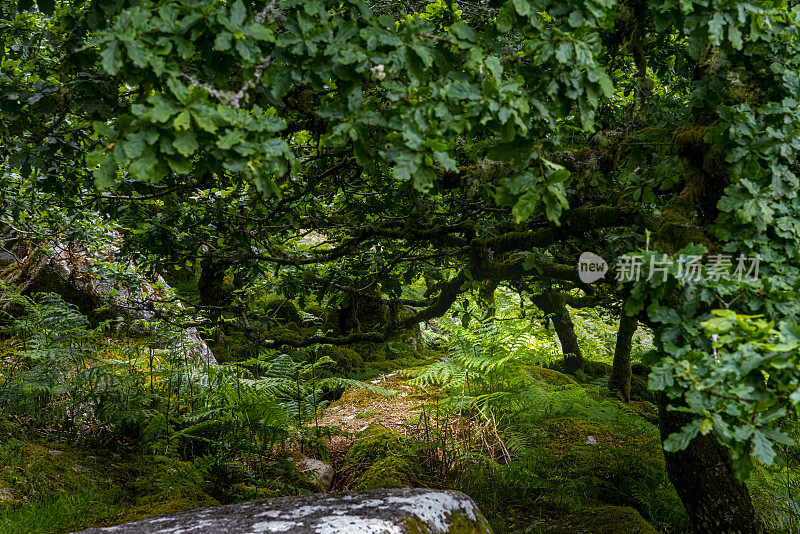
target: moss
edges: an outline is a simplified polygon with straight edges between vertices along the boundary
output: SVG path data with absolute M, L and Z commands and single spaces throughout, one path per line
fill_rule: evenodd
M 371 404 L 376 400 L 377 396 L 365 388 L 354 387 L 345 391 L 343 395 L 336 401 L 330 405 L 330 407 L 343 406 L 352 406 L 362 408 Z
M 81 504 L 88 498 L 92 504 L 91 511 L 81 512 L 79 516 L 64 518 L 71 530 L 116 522 L 124 522 L 160 514 L 166 514 L 218 503 L 202 490 L 203 478 L 191 464 L 170 458 L 133 454 L 120 454 L 49 442 L 26 442 L 8 439 L 0 441 L 0 487 L 6 496 L 11 495 L 11 500 L 2 506 L 6 509 L 18 509 L 19 517 L 35 515 L 42 509 L 49 509 L 56 500 Z M 121 508 L 121 516 L 115 513 Z
M 491 530 L 486 522 L 482 520 L 473 521 L 459 512 L 453 512 L 450 518 L 451 524 L 447 534 L 490 534 Z
M 587 508 L 577 513 L 576 522 L 593 534 L 658 534 L 657 530 L 649 523 L 632 507 L 622 506 L 603 506 L 599 507 Z
M 46 495 L 51 495 L 63 492 L 72 493 L 83 492 L 97 482 L 102 483 L 104 478 L 110 482 L 113 478 L 113 464 L 109 465 L 109 457 L 100 457 L 88 451 L 60 444 L 23 442 L 14 439 L 4 442 L 0 451 L 0 462 L 4 467 L 0 472 L 0 484 L 6 487 L 21 500 L 28 501 Z
M 585 360 L 583 365 L 581 369 L 586 375 L 592 378 L 596 378 L 606 376 L 610 376 L 612 367 L 608 364 L 602 362 L 587 360 Z
M 578 385 L 578 382 L 571 377 L 556 370 L 538 366 L 525 366 L 525 369 L 532 378 L 553 386 L 563 386 Z
M 281 297 L 272 297 L 262 304 L 262 310 L 266 315 L 283 323 L 293 322 L 300 323 L 301 319 L 297 305 L 294 301 Z
M 266 334 L 267 338 L 281 341 L 298 342 L 302 341 L 303 336 L 297 332 L 286 328 L 276 327 L 269 330 Z
M 218 505 L 220 503 L 196 486 L 186 486 L 173 490 L 165 491 L 140 499 L 138 503 L 122 512 L 116 519 L 120 524 L 145 518 L 171 514 L 199 508 Z
M 335 363 L 335 368 L 341 371 L 351 369 L 364 367 L 364 362 L 361 355 L 351 348 L 345 347 L 326 345 L 319 349 L 318 356 L 329 356 Z
M 318 304 L 310 304 L 305 307 L 304 311 L 309 314 L 321 319 L 324 319 L 326 315 L 326 312 L 324 307 Z
M 631 401 L 628 406 L 635 412 L 654 425 L 658 425 L 658 414 L 657 407 L 653 403 L 645 401 Z
M 371 424 L 352 445 L 347 454 L 345 460 L 347 466 L 371 464 L 389 456 L 410 456 L 413 452 L 406 439 L 398 433 L 378 424 Z
M 546 434 L 546 439 L 542 440 L 535 471 L 537 476 L 556 482 L 563 493 L 544 496 L 545 504 L 552 507 L 585 506 L 587 497 L 599 503 L 617 506 L 632 506 L 649 521 L 666 529 L 687 525 L 688 521 L 681 503 L 667 477 L 660 441 L 657 435 L 637 429 L 603 424 L 570 417 L 543 421 L 539 426 Z M 586 445 L 589 434 L 596 440 L 597 445 Z
M 481 520 L 474 521 L 457 511 L 451 514 L 449 518 L 450 525 L 445 534 L 491 534 L 492 530 L 486 522 Z M 430 534 L 430 529 L 418 517 L 412 516 L 403 519 L 404 527 L 404 531 L 410 534 Z
M 413 486 L 419 475 L 419 467 L 417 463 L 409 459 L 395 456 L 389 456 L 374 462 L 358 479 L 356 485 L 359 490 L 365 490 L 381 488 L 392 488 L 409 487 Z
M 146 457 L 137 458 L 136 463 L 132 466 L 136 475 L 126 484 L 126 488 L 134 495 L 145 495 L 164 491 L 168 492 L 187 487 L 197 487 L 202 485 L 204 481 L 202 476 L 198 469 L 190 463 L 162 456 Z

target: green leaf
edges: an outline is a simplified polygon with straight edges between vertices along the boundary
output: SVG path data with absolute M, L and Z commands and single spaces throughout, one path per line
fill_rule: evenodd
M 742 36 L 741 32 L 736 24 L 729 24 L 728 29 L 728 37 L 730 42 L 734 49 L 741 50 L 743 45 Z
M 539 201 L 540 197 L 537 193 L 531 191 L 521 195 L 512 208 L 512 214 L 518 224 L 528 219 L 535 211 Z
M 598 74 L 599 82 L 604 94 L 607 98 L 611 98 L 614 93 L 614 89 L 613 84 L 609 76 L 603 71 L 599 71 Z
M 725 22 L 723 12 L 716 11 L 709 22 L 708 26 L 709 38 L 713 44 L 718 45 L 721 43 L 723 36 L 723 30 Z
M 101 53 L 101 65 L 108 73 L 113 75 L 117 73 L 123 64 L 121 53 L 118 47 L 117 40 L 113 40 L 108 42 L 108 43 Z
M 573 10 L 568 19 L 568 23 L 575 28 L 579 27 L 584 23 L 584 18 L 582 12 L 578 10 Z
M 519 15 L 523 16 L 527 16 L 530 12 L 530 5 L 527 0 L 513 0 L 514 7 Z
M 198 126 L 202 129 L 210 133 L 216 133 L 217 127 L 212 118 L 211 112 L 206 110 L 197 111 L 193 108 L 192 116 L 195 120 Z
M 191 128 L 191 116 L 189 111 L 184 109 L 174 120 L 173 123 L 174 128 L 180 130 L 187 130 Z
M 457 22 L 450 26 L 450 32 L 454 34 L 458 39 L 471 42 L 476 42 L 477 40 L 476 34 L 475 30 L 466 24 L 462 22 Z
M 558 62 L 563 63 L 567 63 L 571 61 L 573 56 L 573 47 L 572 43 L 568 42 L 561 42 L 556 49 L 555 57 Z
M 661 391 L 674 384 L 674 380 L 672 368 L 670 365 L 666 364 L 658 364 L 660 365 L 654 366 L 648 378 L 648 388 L 655 391 Z M 625 311 L 628 311 L 627 306 Z
M 190 159 L 176 158 L 169 158 L 167 161 L 171 169 L 178 174 L 184 175 L 189 173 L 192 167 L 192 163 Z
M 670 434 L 664 444 L 664 450 L 670 452 L 675 452 L 686 448 L 699 431 L 701 423 L 701 420 L 696 420 L 691 423 L 683 427 L 680 432 Z
M 263 26 L 256 24 L 251 24 L 248 28 L 247 32 L 249 36 L 256 40 L 259 40 L 269 42 L 275 42 L 275 36 L 272 30 Z
M 196 141 L 194 132 L 190 131 L 182 131 L 177 133 L 173 142 L 173 145 L 178 152 L 187 157 L 193 154 L 198 149 L 198 144 Z
M 492 56 L 486 58 L 485 63 L 486 66 L 496 80 L 500 81 L 502 76 L 503 68 L 499 58 Z
M 430 67 L 433 62 L 433 57 L 428 49 L 424 45 L 415 43 L 411 47 L 421 60 L 426 67 Z
M 515 21 L 515 17 L 514 13 L 507 9 L 501 9 L 498 16 L 496 23 L 498 30 L 502 33 L 508 32 L 512 28 Z
M 125 154 L 128 158 L 133 159 L 139 157 L 145 147 L 145 142 L 142 133 L 137 133 L 135 134 L 128 134 L 126 140 L 122 143 Z
M 768 465 L 771 465 L 775 457 L 775 452 L 769 439 L 760 430 L 755 430 L 753 438 L 753 453 L 759 460 Z
M 188 98 L 188 92 L 186 88 L 176 77 L 171 77 L 167 79 L 167 84 L 171 91 L 178 99 L 181 103 L 185 103 Z
M 216 37 L 214 43 L 214 49 L 218 51 L 225 51 L 231 49 L 231 41 L 232 35 L 228 32 L 220 32 Z
M 102 162 L 100 169 L 94 171 L 93 173 L 95 186 L 99 189 L 104 189 L 112 185 L 116 179 L 117 175 L 116 171 L 117 167 L 112 158 L 108 157 Z
M 246 10 L 244 5 L 241 0 L 237 0 L 234 2 L 231 10 L 230 23 L 233 28 L 240 28 L 243 24 L 245 20 L 246 16 Z
M 559 169 L 550 174 L 547 178 L 547 182 L 553 184 L 562 182 L 568 179 L 571 174 L 569 170 L 565 169 Z
M 237 145 L 245 140 L 243 132 L 237 129 L 232 129 L 228 128 L 230 129 L 226 129 L 225 134 L 217 139 L 216 144 L 219 148 L 226 150 L 231 148 L 236 145 Z
M 154 95 L 147 99 L 153 106 L 149 111 L 149 115 L 154 121 L 162 123 L 167 121 L 174 113 L 178 112 L 181 108 L 175 105 L 162 95 Z
M 105 152 L 102 147 L 98 147 L 86 154 L 85 159 L 86 165 L 91 168 L 96 166 L 102 164 L 106 157 Z
M 125 43 L 128 55 L 137 67 L 145 67 L 148 63 L 151 55 L 135 41 L 129 41 Z

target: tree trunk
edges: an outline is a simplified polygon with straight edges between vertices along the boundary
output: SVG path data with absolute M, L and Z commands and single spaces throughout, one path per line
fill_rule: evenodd
M 752 504 L 747 487 L 735 478 L 732 467 L 732 460 L 728 449 L 718 443 L 712 432 L 707 435 L 698 434 L 683 451 L 664 452 L 668 475 L 687 511 L 693 525 L 694 532 L 698 534 L 726 534 L 730 533 L 759 534 L 763 531 Z M 677 432 L 691 419 L 685 412 L 666 411 L 668 401 L 662 392 L 658 396 L 659 426 L 662 442 L 672 433 Z
M 555 329 L 562 346 L 562 352 L 564 355 L 564 360 L 563 371 L 570 374 L 574 373 L 583 366 L 583 359 L 580 348 L 568 310 L 562 300 L 556 295 L 552 293 L 546 292 L 539 295 L 534 295 L 531 297 L 534 304 L 538 307 L 547 315 L 551 317 Z
M 624 311 L 621 314 L 619 327 L 616 341 L 615 350 L 609 386 L 610 390 L 617 393 L 626 404 L 630 401 L 631 376 L 631 365 L 630 356 L 633 336 L 637 328 L 638 322 L 637 318 L 626 315 Z

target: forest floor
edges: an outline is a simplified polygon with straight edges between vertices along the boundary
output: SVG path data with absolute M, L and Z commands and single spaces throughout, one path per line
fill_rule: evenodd
M 580 385 L 571 378 L 549 369 L 535 368 L 531 385 L 538 393 L 536 403 L 548 413 L 534 415 L 522 451 L 513 451 L 514 460 L 508 462 L 499 446 L 496 456 L 489 461 L 492 467 L 460 465 L 461 474 L 432 469 L 430 463 L 423 461 L 414 483 L 424 486 L 459 489 L 473 496 L 498 532 L 597 533 L 648 533 L 675 531 L 674 527 L 685 523 L 682 507 L 666 478 L 656 427 L 652 423 L 654 406 L 641 400 L 628 407 L 614 398 L 602 398 L 597 387 Z M 353 466 L 351 448 L 359 446 L 358 455 L 372 440 L 382 449 L 372 461 L 372 466 L 403 455 L 402 451 L 375 439 L 375 432 L 396 433 L 398 441 L 418 446 L 422 440 L 421 405 L 431 407 L 443 395 L 434 387 L 421 387 L 410 382 L 401 369 L 374 379 L 371 383 L 397 392 L 395 396 L 387 397 L 362 389 L 352 388 L 329 407 L 318 422 L 320 426 L 342 430 L 329 439 L 330 462 L 337 469 L 332 491 L 371 488 L 370 468 Z M 377 486 L 403 479 L 403 473 L 394 473 L 391 466 L 382 469 Z M 430 456 L 428 445 L 406 457 Z M 642 518 L 645 514 L 659 524 L 659 528 Z M 466 416 L 461 414 L 462 426 L 471 424 Z M 441 468 L 441 450 L 437 449 L 438 459 L 437 467 Z M 453 465 L 464 461 L 453 459 L 448 462 Z
M 449 444 L 444 447 L 427 438 L 428 427 L 422 423 L 423 406 L 433 407 L 445 397 L 436 387 L 414 385 L 400 368 L 368 381 L 373 385 L 396 393 L 390 397 L 364 388 L 351 388 L 328 407 L 316 424 L 331 431 L 323 459 L 336 469 L 330 492 L 407 485 L 460 490 L 474 498 L 497 533 L 600 534 L 642 534 L 685 532 L 689 528 L 684 510 L 667 478 L 654 417 L 656 408 L 647 400 L 639 399 L 627 405 L 610 396 L 602 384 L 607 380 L 604 366 L 594 366 L 594 375 L 581 375 L 582 383 L 553 369 L 529 367 L 530 379 L 520 394 L 513 432 L 502 433 L 502 446 L 490 436 L 500 437 L 496 427 L 477 427 L 475 420 L 459 411 L 456 419 L 449 417 Z M 0 533 L 35 532 L 67 532 L 90 526 L 111 524 L 199 507 L 279 495 L 284 489 L 254 487 L 252 483 L 226 479 L 209 483 L 208 477 L 216 471 L 198 463 L 122 450 L 118 452 L 53 442 L 43 437 L 24 437 L 0 417 Z M 458 429 L 484 430 L 484 443 L 471 442 Z M 276 479 L 302 487 L 302 481 L 284 472 L 275 472 Z

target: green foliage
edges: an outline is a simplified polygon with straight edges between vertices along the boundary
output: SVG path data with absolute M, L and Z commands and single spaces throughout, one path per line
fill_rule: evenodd
M 650 385 L 654 389 L 670 392 L 687 389 L 686 399 L 689 411 L 700 416 L 679 433 L 671 435 L 665 444 L 667 451 L 682 448 L 698 433 L 706 434 L 713 431 L 733 452 L 737 468 L 742 476 L 752 468 L 751 455 L 770 465 L 775 458 L 774 444 L 790 445 L 793 441 L 775 425 L 787 414 L 787 408 L 800 402 L 800 397 L 797 393 L 800 383 L 795 372 L 796 353 L 799 346 L 797 325 L 785 321 L 777 331 L 774 324 L 756 316 L 738 314 L 732 310 L 713 310 L 714 317 L 700 324 L 711 342 L 692 350 L 675 354 L 681 358 L 668 358 L 656 367 L 650 378 Z
M 694 434 L 711 432 L 734 452 L 740 477 L 752 467 L 752 457 L 769 463 L 787 440 L 778 426 L 798 399 L 794 358 L 800 247 L 797 159 L 800 148 L 800 9 L 787 1 L 674 0 L 628 3 L 609 0 L 510 0 L 477 4 L 434 2 L 403 5 L 352 0 L 198 2 L 191 0 L 86 3 L 42 1 L 0 5 L 0 186 L 0 247 L 52 241 L 95 246 L 110 226 L 122 237 L 121 255 L 159 270 L 181 268 L 212 257 L 238 278 L 221 304 L 201 293 L 192 310 L 213 324 L 234 327 L 271 349 L 329 341 L 330 332 L 271 335 L 272 319 L 250 297 L 266 287 L 304 306 L 306 297 L 328 303 L 365 299 L 388 313 L 377 322 L 352 325 L 354 337 L 375 340 L 444 313 L 468 291 L 493 293 L 498 283 L 553 291 L 618 312 L 620 307 L 656 327 L 651 385 L 694 416 L 691 423 L 667 442 L 670 449 L 687 447 Z M 133 358 L 94 366 L 78 325 L 71 342 L 23 349 L 26 359 L 2 387 L 3 402 L 42 416 L 79 436 L 76 406 L 88 406 L 109 432 L 125 433 L 148 420 L 147 433 L 168 445 L 172 429 L 187 430 L 180 438 L 202 443 L 201 426 L 219 418 L 229 430 L 259 419 L 248 435 L 264 440 L 280 425 L 254 391 L 273 391 L 292 425 L 318 410 L 316 358 L 266 352 L 256 363 L 219 372 L 222 394 L 175 362 L 157 369 L 159 388 L 121 387 L 115 377 Z M 455 393 L 453 407 L 505 410 L 528 382 L 516 369 L 525 359 L 521 336 L 495 343 L 485 332 L 480 342 L 453 343 L 452 356 L 423 370 L 417 379 Z M 645 264 L 673 253 L 761 257 L 764 265 L 757 280 L 721 280 L 705 269 L 689 281 L 675 269 L 628 285 L 606 278 L 590 288 L 576 279 L 575 263 L 580 252 L 593 250 L 610 261 L 641 248 Z M 580 333 L 592 358 L 607 358 L 612 323 L 604 318 Z M 731 326 L 712 317 L 714 308 L 737 315 Z M 541 363 L 546 351 L 538 344 L 526 364 Z M 404 287 L 422 279 L 426 287 L 404 298 Z M 100 402 L 83 395 L 94 388 L 105 394 Z M 474 319 L 467 304 L 459 314 L 465 324 Z M 713 329 L 726 339 L 717 346 L 708 339 Z M 134 384 L 145 374 L 132 371 L 123 375 Z M 252 389 L 238 405 L 242 380 Z

